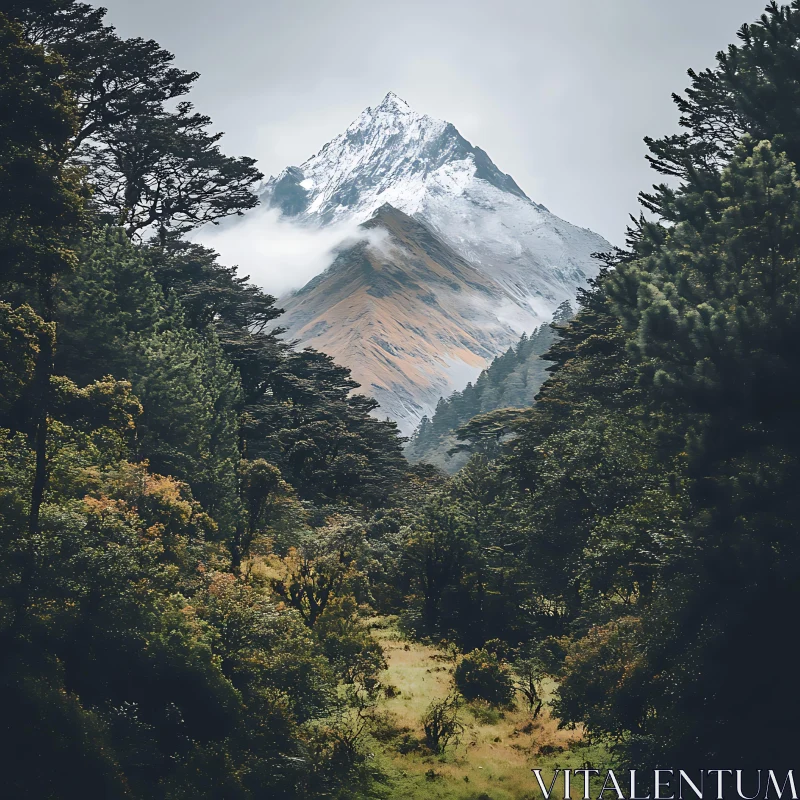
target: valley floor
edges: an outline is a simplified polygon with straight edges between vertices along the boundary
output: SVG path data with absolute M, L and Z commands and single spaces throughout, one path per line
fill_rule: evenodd
M 385 796 L 391 800 L 530 800 L 542 797 L 531 769 L 541 768 L 548 785 L 554 769 L 590 767 L 603 769 L 609 759 L 604 747 L 585 743 L 580 730 L 561 730 L 546 706 L 535 721 L 521 704 L 511 710 L 499 711 L 479 704 L 465 704 L 459 715 L 465 728 L 458 745 L 449 747 L 444 756 L 434 756 L 423 748 L 404 753 L 410 743 L 423 737 L 421 718 L 429 704 L 446 696 L 452 683 L 452 663 L 442 649 L 405 639 L 390 622 L 381 619 L 372 630 L 383 646 L 388 666 L 381 680 L 400 692 L 382 701 L 382 710 L 387 712 L 387 720 L 378 730 L 370 748 L 374 752 L 376 765 L 386 776 Z M 545 696 L 549 700 L 554 685 L 550 682 Z

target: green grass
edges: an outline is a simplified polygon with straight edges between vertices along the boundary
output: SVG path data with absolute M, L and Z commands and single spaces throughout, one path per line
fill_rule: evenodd
M 441 756 L 432 755 L 423 746 L 413 750 L 414 742 L 422 739 L 420 719 L 432 700 L 444 698 L 451 688 L 452 663 L 435 647 L 404 639 L 393 627 L 383 622 L 372 631 L 384 648 L 389 666 L 381 680 L 399 690 L 399 695 L 383 700 L 381 709 L 387 713 L 387 720 L 370 743 L 375 765 L 388 778 L 385 788 L 387 800 L 532 800 L 541 796 L 531 769 L 540 767 L 547 782 L 555 768 L 581 768 L 587 764 L 602 769 L 608 762 L 608 753 L 603 747 L 584 743 L 581 731 L 561 730 L 545 708 L 536 721 L 521 707 L 500 711 L 477 704 L 463 708 L 460 716 L 465 729 L 460 742 Z M 551 683 L 545 687 L 549 697 L 555 687 Z

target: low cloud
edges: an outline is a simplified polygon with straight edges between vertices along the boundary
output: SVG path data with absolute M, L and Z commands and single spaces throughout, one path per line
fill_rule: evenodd
M 490 299 L 476 293 L 467 298 L 468 305 L 476 312 L 481 315 L 481 327 L 486 331 L 512 330 L 517 335 L 524 333 L 530 334 L 535 329 L 541 325 L 549 322 L 552 316 L 552 309 L 540 302 L 535 307 L 532 301 L 516 301 L 511 296 L 497 297 Z
M 360 228 L 356 222 L 339 223 L 321 228 L 301 224 L 282 218 L 277 209 L 259 209 L 240 220 L 217 227 L 206 226 L 195 235 L 196 241 L 217 251 L 223 264 L 238 266 L 240 275 L 249 275 L 252 282 L 277 297 L 300 288 L 331 265 L 339 251 L 363 241 L 382 251 L 390 246 L 388 234 L 382 230 Z

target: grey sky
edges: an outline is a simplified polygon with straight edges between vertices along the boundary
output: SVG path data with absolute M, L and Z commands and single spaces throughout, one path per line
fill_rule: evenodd
M 686 68 L 711 66 L 715 52 L 734 40 L 739 24 L 759 17 L 763 0 L 350 0 L 104 0 L 111 21 L 123 35 L 153 38 L 175 53 L 179 66 L 203 73 L 191 100 L 225 132 L 225 152 L 254 156 L 267 175 L 301 162 L 347 126 L 365 106 L 377 104 L 389 89 L 395 91 L 417 110 L 452 122 L 468 140 L 486 150 L 501 169 L 511 174 L 529 196 L 571 222 L 591 228 L 621 245 L 629 213 L 637 211 L 636 194 L 655 180 L 644 159 L 643 135 L 661 135 L 676 130 L 676 113 L 669 94 L 687 86 Z

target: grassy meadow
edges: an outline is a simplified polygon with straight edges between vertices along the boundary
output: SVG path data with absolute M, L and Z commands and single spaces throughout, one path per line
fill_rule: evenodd
M 512 709 L 495 709 L 481 703 L 465 703 L 459 713 L 464 730 L 458 743 L 449 747 L 443 755 L 434 755 L 418 743 L 424 739 L 421 718 L 430 702 L 445 698 L 451 690 L 454 664 L 446 650 L 404 638 L 390 619 L 378 620 L 372 631 L 383 647 L 389 665 L 381 680 L 391 688 L 381 705 L 386 716 L 375 732 L 368 748 L 374 755 L 376 765 L 386 776 L 385 797 L 397 800 L 525 800 L 542 796 L 530 769 L 541 768 L 548 783 L 554 769 L 592 767 L 601 769 L 609 758 L 604 747 L 587 743 L 580 730 L 559 729 L 557 720 L 550 716 L 547 702 L 536 720 L 520 702 Z M 554 684 L 545 682 L 545 698 L 551 699 Z

